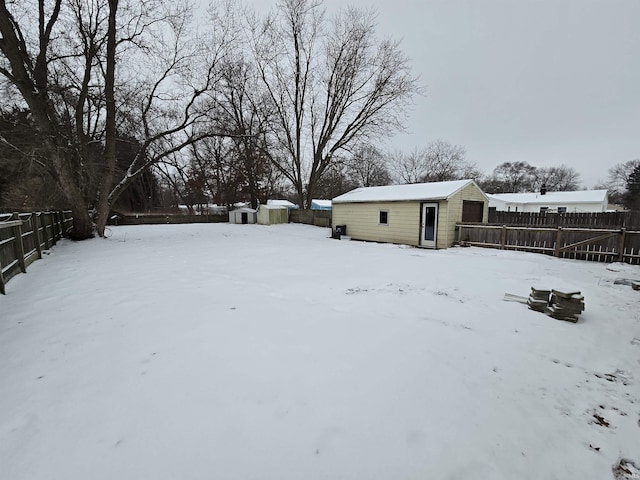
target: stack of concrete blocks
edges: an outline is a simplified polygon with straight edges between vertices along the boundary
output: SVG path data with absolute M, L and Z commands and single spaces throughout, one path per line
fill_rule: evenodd
M 576 291 L 564 292 L 552 289 L 549 306 L 545 310 L 546 314 L 554 318 L 575 323 L 578 321 L 578 316 L 585 310 L 584 297 L 580 291 Z
M 551 290 L 536 289 L 538 288 L 531 287 L 531 292 L 527 300 L 527 304 L 530 309 L 544 313 L 549 304 L 549 298 L 551 294 Z
M 578 321 L 578 316 L 585 310 L 584 299 L 580 291 L 571 291 L 565 292 L 557 290 L 551 290 L 539 289 L 532 287 L 531 292 L 527 300 L 527 303 L 530 309 L 545 313 L 554 318 L 575 323 Z

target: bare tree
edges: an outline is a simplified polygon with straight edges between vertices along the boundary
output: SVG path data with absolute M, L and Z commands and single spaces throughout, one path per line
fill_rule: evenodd
M 636 159 L 614 165 L 608 171 L 608 176 L 606 180 L 595 186 L 597 188 L 607 189 L 609 194 L 609 198 L 611 202 L 621 204 L 624 200 L 624 194 L 627 188 L 627 184 L 632 173 L 640 164 L 640 159 Z
M 533 189 L 538 192 L 544 184 L 549 191 L 574 191 L 579 189 L 580 185 L 580 173 L 573 168 L 565 165 L 559 165 L 559 166 L 536 168 L 534 175 Z
M 330 199 L 352 190 L 360 186 L 353 177 L 350 176 L 348 169 L 343 161 L 335 161 L 323 173 L 322 177 L 319 179 L 316 190 L 316 198 L 326 199 Z
M 5 0 L 0 0 L 0 50 L 4 56 L 0 60 L 0 73 L 12 84 L 29 108 L 46 154 L 46 161 L 42 165 L 55 180 L 73 212 L 74 221 L 72 237 L 80 239 L 92 236 L 92 223 L 87 210 L 86 191 L 87 176 L 84 162 L 88 160 L 86 127 L 93 128 L 92 122 L 84 122 L 92 110 L 90 81 L 92 77 L 101 40 L 104 36 L 104 27 L 102 23 L 101 4 L 93 2 L 83 24 L 78 28 L 82 41 L 75 44 L 68 42 L 61 24 L 68 24 L 73 15 L 73 1 L 68 9 L 62 10 L 62 0 L 47 1 L 43 0 L 10 3 L 10 11 Z M 79 62 L 81 68 L 75 68 Z
M 246 60 L 240 51 L 234 56 L 224 63 L 218 87 L 218 96 L 217 100 L 220 110 L 217 121 L 220 125 L 217 130 L 228 130 L 232 135 L 232 150 L 230 154 L 235 164 L 235 168 L 241 179 L 243 193 L 247 193 L 251 204 L 255 209 L 261 201 L 265 202 L 275 180 L 281 175 L 276 169 L 271 160 L 272 147 L 268 133 L 274 119 L 270 107 L 269 99 L 260 88 L 256 68 Z
M 442 139 L 438 139 L 429 143 L 425 151 L 424 166 L 425 170 L 422 176 L 422 181 L 427 182 L 435 182 L 456 180 L 472 178 L 477 178 L 480 174 L 475 165 L 469 162 L 465 158 L 466 151 L 464 147 L 460 145 L 454 145 Z
M 391 168 L 397 183 L 404 184 L 422 183 L 426 168 L 426 151 L 416 149 L 408 153 L 397 150 L 391 154 Z
M 20 210 L 24 208 L 33 208 L 43 210 L 48 209 L 62 201 L 60 191 L 47 169 L 43 167 L 46 155 L 33 124 L 33 120 L 28 109 L 14 107 L 0 110 L 0 207 L 12 211 Z
M 483 179 L 480 186 L 486 191 L 493 193 L 518 193 L 532 191 L 534 183 L 536 168 L 528 163 L 521 161 L 516 162 L 506 162 L 496 167 L 488 178 Z
M 126 90 L 121 82 L 121 94 L 126 94 L 126 111 L 121 111 L 127 129 L 134 132 L 140 141 L 140 148 L 123 177 L 116 181 L 98 210 L 97 226 L 99 235 L 103 233 L 109 208 L 132 181 L 153 165 L 158 164 L 175 154 L 206 138 L 229 134 L 211 129 L 210 115 L 216 112 L 215 95 L 210 95 L 219 77 L 219 66 L 233 40 L 234 30 L 227 25 L 225 11 L 212 10 L 210 35 L 194 30 L 190 20 L 191 8 L 187 3 L 177 2 L 159 3 L 153 17 L 143 10 L 148 5 L 142 5 L 137 18 L 141 19 L 124 35 L 123 41 L 143 46 L 137 49 L 137 60 L 145 66 L 146 75 L 128 79 L 134 87 Z
M 43 165 L 58 184 L 74 216 L 73 238 L 91 237 L 93 226 L 87 210 L 88 205 L 96 204 L 96 228 L 99 235 L 103 235 L 110 207 L 133 180 L 148 171 L 149 167 L 207 137 L 223 134 L 212 130 L 209 117 L 215 110 L 215 95 L 209 95 L 216 81 L 218 65 L 232 39 L 223 10 L 214 15 L 210 34 L 198 32 L 190 22 L 191 8 L 185 1 L 149 0 L 142 2 L 129 0 L 29 0 L 8 3 L 0 0 L 0 24 L 1 42 L 0 73 L 10 81 L 30 110 L 47 154 Z M 122 177 L 115 178 L 115 142 L 119 131 L 137 138 L 139 149 Z M 138 69 L 118 68 L 119 65 L 137 65 Z
M 411 75 L 408 60 L 400 50 L 398 42 L 388 40 L 378 41 L 375 37 L 375 13 L 347 7 L 329 20 L 325 14 L 321 0 L 282 0 L 277 11 L 252 28 L 252 48 L 263 85 L 268 94 L 277 120 L 271 132 L 275 140 L 272 161 L 294 186 L 301 206 L 309 206 L 318 182 L 327 168 L 332 164 L 339 152 L 376 136 L 388 136 L 402 127 L 408 102 L 419 89 L 417 79 Z
M 347 170 L 347 174 L 352 178 L 359 187 L 365 187 L 387 185 L 391 183 L 391 177 L 386 164 L 383 153 L 376 148 L 370 145 L 363 145 L 355 151 L 351 157 L 344 161 Z
M 442 139 L 430 142 L 423 150 L 416 149 L 408 154 L 397 152 L 393 156 L 392 166 L 398 182 L 403 183 L 438 182 L 465 179 L 478 179 L 481 174 L 474 164 L 465 159 L 465 147 L 458 145 L 454 145 Z

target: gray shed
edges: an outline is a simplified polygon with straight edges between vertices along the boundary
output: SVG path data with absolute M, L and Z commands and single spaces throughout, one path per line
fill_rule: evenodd
M 253 224 L 257 223 L 257 210 L 245 207 L 243 207 L 229 212 L 229 223 L 236 224 Z

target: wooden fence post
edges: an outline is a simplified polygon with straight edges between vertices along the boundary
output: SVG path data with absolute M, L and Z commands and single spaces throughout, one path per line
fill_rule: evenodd
M 55 238 L 56 242 L 62 238 L 62 227 L 61 223 L 60 218 L 61 211 L 60 210 L 53 212 L 53 221 L 56 226 L 55 231 Z
M 0 294 L 6 295 L 5 282 L 4 277 L 2 271 L 2 260 L 0 257 Z
M 559 257 L 561 252 L 562 231 L 562 227 L 558 227 L 557 229 L 555 245 L 554 254 L 555 257 Z
M 619 250 L 618 261 L 623 263 L 624 259 L 624 252 L 626 240 L 626 229 L 623 227 L 621 230 L 619 242 Z
M 41 238 L 39 228 L 39 224 L 38 213 L 34 212 L 31 217 L 32 223 L 32 227 L 34 236 L 34 240 L 36 244 L 36 248 L 38 253 L 38 259 L 42 259 L 42 251 Z
M 501 236 L 500 245 L 500 249 L 503 250 L 505 249 L 506 241 L 507 229 L 506 225 L 502 225 Z
M 55 246 L 57 242 L 57 231 L 56 216 L 55 212 L 51 212 L 48 216 L 48 222 L 50 226 L 51 233 L 50 242 L 51 247 Z
M 13 228 L 14 232 L 15 242 L 14 246 L 17 259 L 21 269 L 22 273 L 26 273 L 25 255 L 22 234 L 22 228 L 21 223 L 17 223 Z M 19 214 L 17 212 L 12 215 L 17 221 L 21 221 Z
M 53 233 L 53 228 L 49 226 L 49 222 L 51 215 L 50 211 L 42 214 L 43 218 L 42 224 L 44 237 L 45 249 L 49 250 L 52 246 L 51 238 L 49 236 L 49 228 Z

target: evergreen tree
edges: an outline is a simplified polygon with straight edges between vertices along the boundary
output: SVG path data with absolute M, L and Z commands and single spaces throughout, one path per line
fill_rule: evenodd
M 640 164 L 637 164 L 629 176 L 626 185 L 627 189 L 624 196 L 625 204 L 626 207 L 632 210 L 640 210 Z

